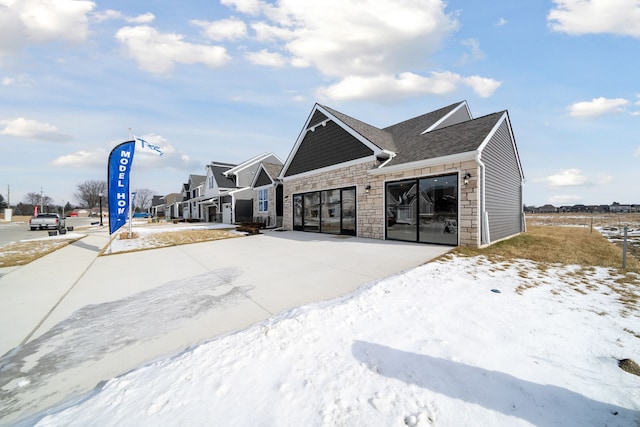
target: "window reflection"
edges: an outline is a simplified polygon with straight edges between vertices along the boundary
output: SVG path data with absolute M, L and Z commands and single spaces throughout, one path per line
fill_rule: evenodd
M 388 183 L 386 187 L 386 210 L 387 238 L 400 240 L 457 245 L 458 239 L 457 209 L 458 203 L 457 191 L 458 185 L 457 175 L 441 176 Z

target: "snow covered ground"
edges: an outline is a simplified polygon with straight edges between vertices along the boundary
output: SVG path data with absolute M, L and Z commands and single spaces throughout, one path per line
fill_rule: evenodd
M 41 426 L 166 426 L 189 425 L 259 426 L 429 426 L 490 425 L 627 426 L 640 425 L 640 378 L 618 368 L 618 359 L 640 360 L 640 312 L 638 302 L 622 304 L 618 293 L 639 286 L 620 283 L 620 277 L 607 269 L 553 266 L 544 268 L 526 260 L 496 264 L 484 258 L 451 256 L 366 286 L 347 297 L 294 309 L 234 334 L 219 337 L 190 350 L 110 380 L 80 400 L 50 411 L 36 423 Z

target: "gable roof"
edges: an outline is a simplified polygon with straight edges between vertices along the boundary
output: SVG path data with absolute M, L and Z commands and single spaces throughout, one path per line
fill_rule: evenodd
M 261 163 L 257 171 L 251 184 L 252 188 L 258 187 L 275 183 L 280 180 L 277 178 L 284 166 L 280 164 L 266 163 Z
M 281 177 L 287 177 L 374 157 L 380 160 L 386 159 L 377 169 L 381 171 L 390 168 L 397 169 L 418 162 L 430 162 L 442 157 L 453 156 L 474 156 L 480 152 L 500 124 L 506 121 L 510 130 L 510 125 L 507 111 L 502 111 L 473 119 L 466 101 L 461 101 L 416 117 L 382 128 L 378 128 L 323 105 L 315 105 L 282 170 Z M 352 140 L 339 142 L 335 133 L 323 137 L 312 135 L 319 129 L 331 127 L 341 129 L 352 136 Z M 322 155 L 325 159 L 324 164 L 317 160 L 323 150 L 334 150 L 343 152 L 330 155 Z M 336 144 L 350 143 L 350 151 L 338 149 Z M 512 141 L 517 157 L 517 149 L 511 132 Z M 352 148 L 359 144 L 363 150 Z
M 277 155 L 273 153 L 263 153 L 250 159 L 232 167 L 225 172 L 226 175 L 231 175 L 236 174 L 242 170 L 247 168 L 257 163 L 261 162 L 270 157 L 273 156 L 276 160 L 281 162 Z
M 499 112 L 421 134 L 415 132 L 398 133 L 397 142 L 399 149 L 395 157 L 384 166 L 392 166 L 410 162 L 447 156 L 474 151 L 478 150 L 487 137 L 504 114 L 504 112 Z
M 189 174 L 188 187 L 189 189 L 193 189 L 198 187 L 203 184 L 206 180 L 206 176 L 200 175 L 191 174 L 190 176 Z
M 211 170 L 212 175 L 217 184 L 219 188 L 237 188 L 235 181 L 225 174 L 236 165 L 226 163 L 214 162 L 206 166 Z

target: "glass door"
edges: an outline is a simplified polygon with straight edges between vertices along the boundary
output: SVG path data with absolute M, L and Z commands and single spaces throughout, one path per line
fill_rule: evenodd
M 415 242 L 417 240 L 416 219 L 418 205 L 416 204 L 417 180 L 410 180 L 400 182 L 388 183 L 386 190 L 386 210 L 387 232 L 387 238 L 391 239 L 411 241 Z
M 320 232 L 320 194 L 321 193 L 317 192 L 303 194 L 303 207 L 304 212 L 303 227 L 304 231 Z
M 300 193 L 293 196 L 293 226 L 294 230 L 303 231 L 303 197 Z
M 458 175 L 450 175 L 409 180 L 387 183 L 386 188 L 386 238 L 391 239 L 418 242 L 458 245 Z
M 458 241 L 457 206 L 458 206 L 457 191 L 457 175 L 450 175 L 438 177 L 419 179 L 420 197 L 419 242 L 437 243 L 452 245 L 457 245 Z
M 322 192 L 321 209 L 321 233 L 340 234 L 341 230 L 341 213 L 340 190 L 327 190 Z
M 356 191 L 355 187 L 350 189 L 346 189 L 340 190 L 341 194 L 341 224 L 342 222 L 340 233 L 350 235 L 356 235 Z

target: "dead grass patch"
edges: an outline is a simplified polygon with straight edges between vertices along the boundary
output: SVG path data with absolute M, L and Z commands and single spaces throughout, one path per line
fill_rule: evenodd
M 13 242 L 7 245 L 0 247 L 0 267 L 8 267 L 25 265 L 35 260 L 53 252 L 79 239 L 53 239 L 51 240 L 39 240 L 20 242 Z
M 503 262 L 515 259 L 525 259 L 544 264 L 582 265 L 586 268 L 595 266 L 609 268 L 617 270 L 621 269 L 622 253 L 621 249 L 612 244 L 597 231 L 590 232 L 590 229 L 577 227 L 547 226 L 529 226 L 527 232 L 512 238 L 481 249 L 463 247 L 457 248 L 454 252 L 469 256 L 483 255 L 495 261 Z M 626 271 L 640 274 L 640 261 L 628 257 Z
M 160 248 L 189 244 L 199 243 L 241 237 L 245 237 L 241 234 L 232 232 L 233 229 L 200 229 L 196 230 L 190 229 L 188 230 L 142 234 L 132 238 L 137 238 L 144 239 L 145 242 L 143 246 L 135 249 L 120 251 L 113 253 L 114 254 L 134 252 Z M 108 244 L 99 255 L 110 255 Z M 128 232 L 124 232 L 126 235 L 123 239 L 128 239 Z

